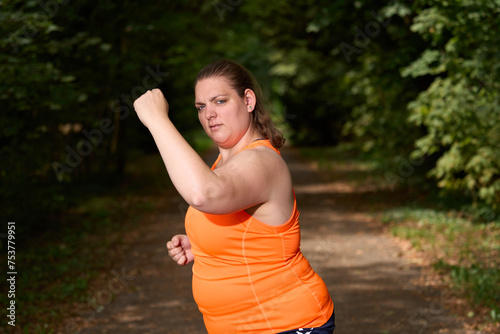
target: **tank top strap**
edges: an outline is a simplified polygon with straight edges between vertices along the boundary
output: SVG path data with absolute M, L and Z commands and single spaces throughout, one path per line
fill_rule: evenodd
M 257 139 L 246 146 L 236 153 L 238 153 L 247 149 L 252 149 L 260 146 L 264 146 L 268 147 L 272 149 L 276 152 L 281 155 L 280 151 L 272 145 L 268 139 Z M 221 155 L 219 154 L 216 160 L 213 164 L 211 168 L 213 170 L 221 159 Z
M 259 146 L 264 146 L 268 147 L 272 149 L 276 152 L 281 155 L 280 151 L 273 146 L 268 139 L 257 139 L 249 144 L 238 152 L 238 153 L 244 150 L 248 149 L 252 149 Z

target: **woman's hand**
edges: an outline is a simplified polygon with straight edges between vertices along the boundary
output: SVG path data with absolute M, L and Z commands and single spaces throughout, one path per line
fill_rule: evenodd
M 194 257 L 191 251 L 191 245 L 189 239 L 187 235 L 175 235 L 171 241 L 167 242 L 166 246 L 169 254 L 172 258 L 177 264 L 182 266 L 187 264 L 193 261 Z
M 168 118 L 169 105 L 160 89 L 155 88 L 157 89 L 149 90 L 142 95 L 137 99 L 133 103 L 134 107 L 139 118 L 144 125 L 149 128 L 149 125 L 153 124 L 157 122 L 162 118 Z

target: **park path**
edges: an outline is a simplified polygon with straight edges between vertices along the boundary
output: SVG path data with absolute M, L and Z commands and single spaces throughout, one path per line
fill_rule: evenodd
M 300 213 L 302 236 L 301 249 L 328 286 L 335 305 L 337 324 L 336 334 L 343 333 L 413 334 L 432 333 L 470 334 L 478 332 L 466 329 L 464 323 L 448 311 L 448 307 L 456 303 L 455 297 L 446 290 L 440 290 L 425 283 L 424 276 L 425 268 L 411 262 L 396 240 L 389 235 L 380 221 L 369 214 L 383 209 L 382 201 L 390 200 L 392 194 L 386 190 L 377 189 L 369 184 L 354 187 L 345 181 L 351 171 L 334 170 L 328 173 L 319 173 L 313 163 L 303 160 L 294 148 L 284 148 L 282 153 L 291 170 Z M 81 333 L 144 334 L 150 333 L 185 334 L 206 333 L 201 316 L 193 299 L 191 291 L 191 265 L 179 267 L 168 257 L 164 244 L 175 234 L 184 233 L 184 214 L 186 207 L 179 195 L 170 190 L 166 195 L 166 203 L 159 213 L 154 213 L 145 219 L 140 228 L 140 236 L 121 262 L 117 264 L 109 282 L 103 283 L 103 287 L 113 287 L 116 294 L 113 300 L 105 300 L 104 294 L 97 294 L 97 306 L 84 317 L 72 320 L 71 326 Z M 215 152 L 207 156 L 207 161 L 213 161 Z

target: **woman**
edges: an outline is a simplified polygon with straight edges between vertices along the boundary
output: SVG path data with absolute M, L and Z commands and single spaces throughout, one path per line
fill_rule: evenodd
M 198 74 L 195 85 L 195 104 L 200 122 L 207 134 L 219 148 L 220 155 L 210 169 L 178 132 L 168 117 L 168 105 L 159 89 L 148 91 L 133 103 L 140 119 L 153 135 L 173 184 L 190 206 L 186 215 L 185 224 L 187 235 L 176 235 L 166 244 L 170 255 L 180 266 L 193 262 L 193 294 L 202 314 L 209 334 L 263 333 L 332 333 L 334 326 L 333 304 L 323 281 L 313 270 L 300 251 L 300 232 L 296 202 L 289 171 L 278 150 L 284 143 L 283 135 L 275 129 L 263 106 L 262 93 L 253 76 L 243 66 L 228 60 L 219 60 L 207 66 Z

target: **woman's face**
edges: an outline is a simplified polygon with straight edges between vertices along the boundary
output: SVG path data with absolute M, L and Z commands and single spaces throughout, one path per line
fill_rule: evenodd
M 213 77 L 200 80 L 195 87 L 195 106 L 198 111 L 199 120 L 208 136 L 219 146 L 225 148 L 230 148 L 237 144 L 249 129 L 251 124 L 250 114 L 255 104 L 255 96 L 251 90 L 247 89 L 243 98 L 239 96 L 226 79 L 221 77 Z

